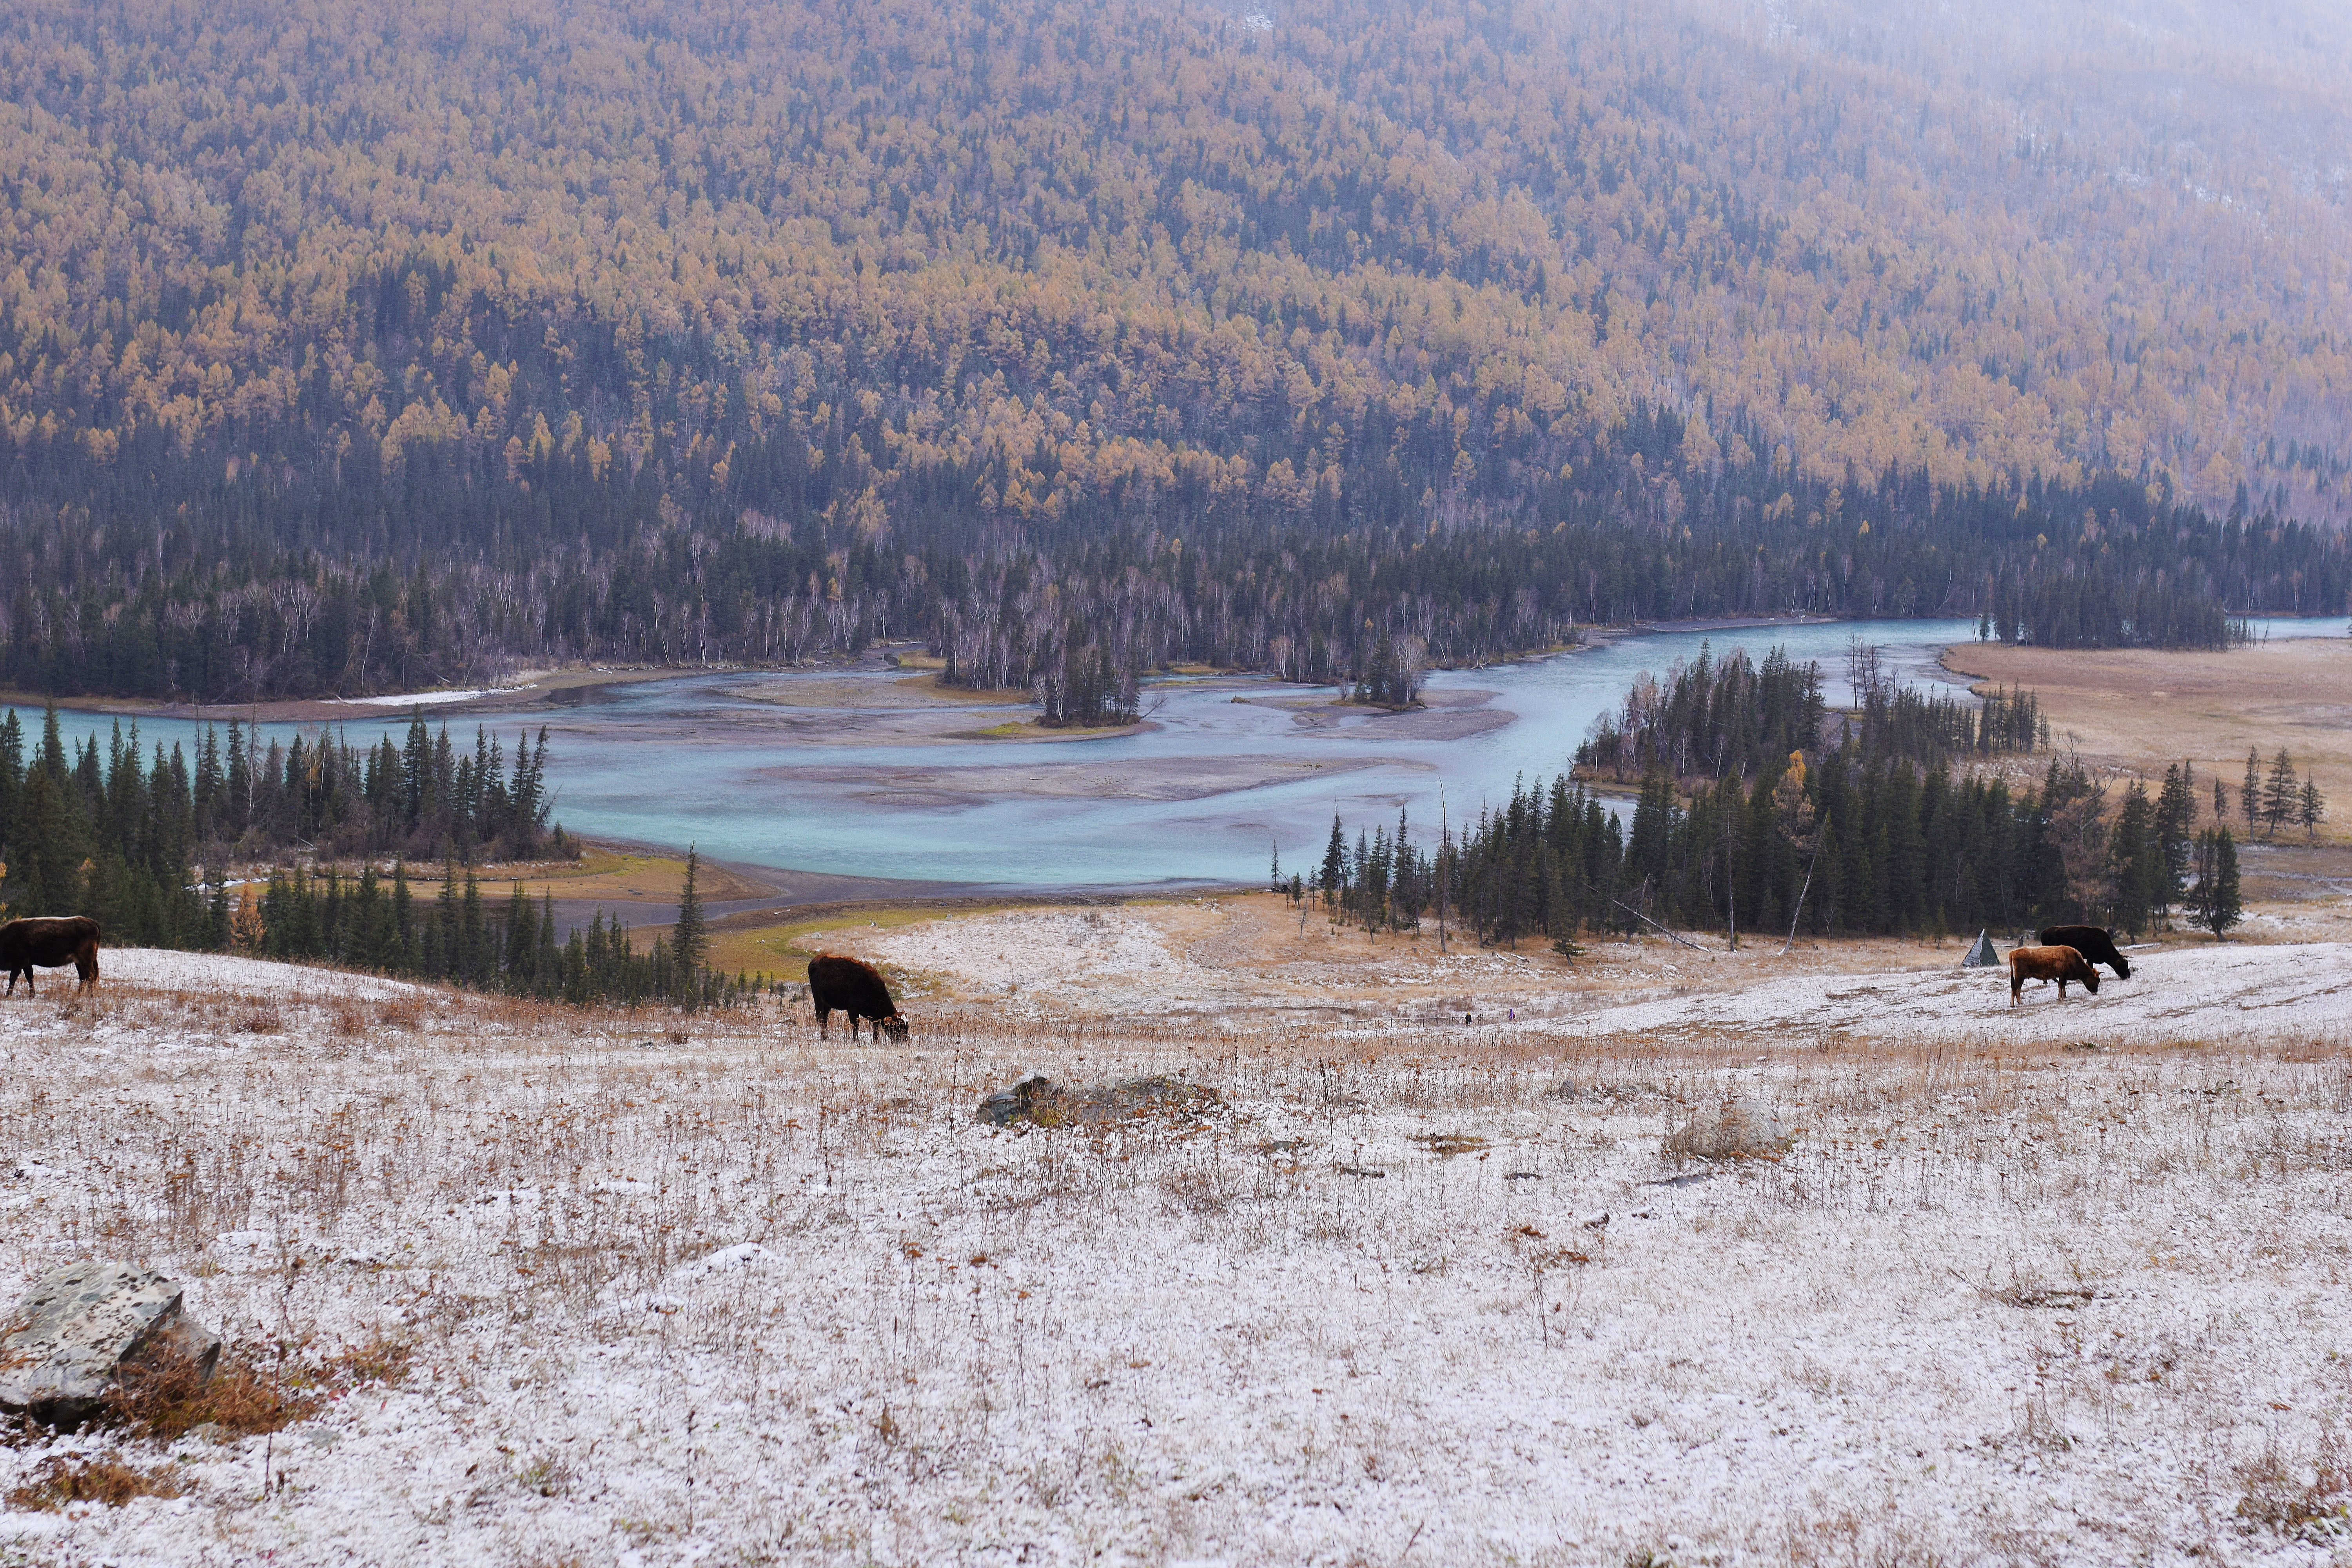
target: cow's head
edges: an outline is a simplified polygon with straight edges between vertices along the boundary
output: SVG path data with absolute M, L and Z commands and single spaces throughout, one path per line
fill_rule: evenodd
M 895 1012 L 888 1016 L 877 1021 L 877 1026 L 886 1032 L 895 1043 L 902 1043 L 908 1038 L 909 1032 L 908 1026 L 901 1015 Z
M 2100 981 L 2096 971 L 2085 963 L 2078 978 L 2089 993 L 2095 995 L 2098 993 Z

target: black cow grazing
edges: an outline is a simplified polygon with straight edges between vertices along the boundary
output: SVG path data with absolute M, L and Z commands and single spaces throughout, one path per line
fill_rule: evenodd
M 2018 1005 L 2023 984 L 2027 979 L 2056 980 L 2063 1002 L 2069 981 L 2079 982 L 2095 996 L 2101 984 L 2095 972 L 2079 951 L 2063 945 L 2013 948 L 2008 959 L 2011 974 L 2011 1005 Z
M 25 979 L 30 995 L 37 995 L 33 972 L 36 966 L 56 968 L 70 963 L 79 971 L 80 991 L 93 991 L 100 975 L 99 950 L 101 939 L 100 924 L 87 916 L 21 918 L 0 924 L 0 964 L 5 964 L 8 974 L 7 994 L 12 995 L 18 975 Z
M 2131 972 L 2129 964 L 2115 945 L 2111 932 L 2105 928 L 2088 925 L 2062 925 L 2042 929 L 2038 934 L 2039 942 L 2044 946 L 2060 945 L 2074 948 L 2089 963 L 2108 964 L 2118 979 L 2129 979 Z
M 849 1015 L 853 1040 L 857 1039 L 860 1018 L 872 1019 L 877 1042 L 886 1029 L 894 1041 L 905 1041 L 909 1029 L 892 1000 L 882 976 L 872 965 L 852 957 L 822 952 L 811 961 L 808 971 L 810 994 L 820 1026 L 821 1037 L 829 1037 L 829 1016 L 836 1008 Z

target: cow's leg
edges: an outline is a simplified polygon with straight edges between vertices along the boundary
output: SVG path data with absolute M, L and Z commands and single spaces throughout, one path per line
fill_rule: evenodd
M 2068 982 L 2064 975 L 2058 978 L 2057 983 L 2063 1003 L 2066 996 L 2066 989 Z
M 830 1008 L 820 1005 L 815 1009 L 820 1030 L 820 1039 L 829 1038 L 829 1025 Z
M 2020 1004 L 2022 986 L 2021 977 L 2013 972 L 2011 985 L 2012 1008 Z

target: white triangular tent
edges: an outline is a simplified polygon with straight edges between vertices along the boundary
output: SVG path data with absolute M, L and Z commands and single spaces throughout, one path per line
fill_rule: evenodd
M 1963 967 L 1998 967 L 2001 961 L 1986 931 L 1980 931 L 1979 935 L 1962 960 Z

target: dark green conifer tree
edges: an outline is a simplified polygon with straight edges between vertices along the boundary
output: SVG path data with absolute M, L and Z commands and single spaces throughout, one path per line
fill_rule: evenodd
M 677 973 L 688 985 L 699 973 L 707 956 L 708 940 L 702 902 L 698 888 L 698 851 L 690 845 L 677 919 L 673 928 L 670 950 Z
M 2204 829 L 2200 836 L 2197 853 L 2198 879 L 2190 897 L 2197 924 L 2221 939 L 2242 919 L 2238 858 L 2231 829 L 2224 826 Z

